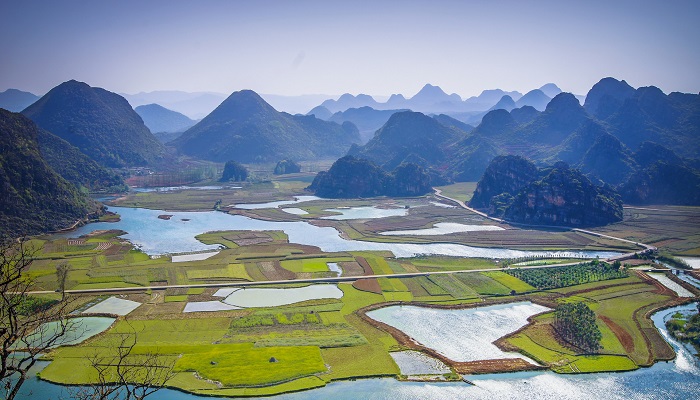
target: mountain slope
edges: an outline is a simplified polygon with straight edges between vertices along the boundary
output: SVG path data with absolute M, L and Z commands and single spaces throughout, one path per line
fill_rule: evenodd
M 359 136 L 356 126 L 347 122 L 342 125 L 317 119 L 313 116 L 292 115 L 278 112 L 253 91 L 243 90 L 232 94 L 210 114 L 186 132 L 172 143 L 184 154 L 221 162 L 233 159 L 243 162 L 277 161 L 281 159 L 307 160 L 336 157 L 344 154 L 351 145 L 359 142 Z
M 100 88 L 93 88 L 84 83 L 73 80 L 63 83 L 52 90 L 21 113 L 31 119 L 40 127 L 62 138 L 102 165 L 112 167 L 120 167 L 141 166 L 156 163 L 163 159 L 165 151 L 163 146 L 151 133 L 138 115 L 123 97 Z
M 418 112 L 406 111 L 393 114 L 385 124 L 366 145 L 351 152 L 355 157 L 371 160 L 387 170 L 391 170 L 404 162 L 409 161 L 432 166 L 442 165 L 447 159 L 447 146 L 456 140 L 465 135 L 465 132 L 442 125 L 434 119 Z
M 8 89 L 3 92 L 0 92 L 0 108 L 14 112 L 20 112 L 40 98 L 30 92 L 26 92 L 15 89 Z
M 515 102 L 516 107 L 531 106 L 540 111 L 544 111 L 551 98 L 543 93 L 540 89 L 536 89 L 527 93 Z
M 152 133 L 169 132 L 183 132 L 194 125 L 197 122 L 182 114 L 168 109 L 158 104 L 151 104 L 139 106 L 134 109 Z
M 125 183 L 120 176 L 104 168 L 64 140 L 43 129 L 38 129 L 38 143 L 42 156 L 49 166 L 62 177 L 77 187 L 83 187 L 92 192 L 100 191 L 119 192 L 127 190 Z
M 365 143 L 373 137 L 376 131 L 384 125 L 394 113 L 408 110 L 376 110 L 370 107 L 365 106 L 360 108 L 350 108 L 343 112 L 337 112 L 325 120 L 341 124 L 347 121 L 352 123 L 358 128 L 362 143 Z
M 15 237 L 56 230 L 70 226 L 76 221 L 97 210 L 97 206 L 86 196 L 82 194 L 50 168 L 41 156 L 37 139 L 39 133 L 35 124 L 24 116 L 4 110 L 0 110 L 0 173 L 0 185 L 3 189 L 0 193 L 0 237 Z

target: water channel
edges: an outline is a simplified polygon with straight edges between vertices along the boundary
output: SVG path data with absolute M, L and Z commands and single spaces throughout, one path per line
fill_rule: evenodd
M 219 245 L 206 245 L 195 239 L 196 235 L 210 231 L 227 230 L 273 230 L 284 231 L 289 237 L 289 242 L 315 246 L 326 252 L 369 250 L 390 250 L 398 257 L 411 257 L 422 254 L 431 254 L 470 257 L 499 258 L 514 258 L 535 255 L 578 258 L 606 258 L 620 253 L 604 251 L 529 251 L 498 248 L 482 248 L 450 243 L 413 244 L 409 243 L 382 243 L 343 239 L 337 230 L 331 227 L 318 227 L 305 222 L 278 222 L 258 220 L 238 215 L 232 215 L 219 212 L 166 212 L 174 217 L 168 220 L 161 219 L 157 217 L 167 211 L 136 208 L 110 207 L 110 211 L 118 213 L 122 219 L 118 222 L 110 223 L 106 222 L 92 223 L 79 228 L 75 231 L 61 234 L 65 237 L 76 237 L 87 234 L 95 230 L 119 229 L 129 233 L 122 236 L 129 240 L 147 254 L 153 255 L 218 249 Z

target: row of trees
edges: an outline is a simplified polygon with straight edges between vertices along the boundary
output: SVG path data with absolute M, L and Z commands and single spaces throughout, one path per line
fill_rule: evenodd
M 594 312 L 583 302 L 561 304 L 557 307 L 554 314 L 554 328 L 561 338 L 572 345 L 581 349 L 589 353 L 594 353 L 601 349 L 600 343 L 602 336 L 599 328 L 596 323 L 596 317 Z
M 30 295 L 33 282 L 27 272 L 38 250 L 30 246 L 24 241 L 0 242 L 0 385 L 1 397 L 8 400 L 16 399 L 22 386 L 30 376 L 29 371 L 42 355 L 72 338 L 79 337 L 85 329 L 69 313 L 75 309 L 74 299 L 65 293 L 65 284 L 70 268 L 69 264 L 58 264 L 56 272 L 61 300 L 49 300 Z M 174 360 L 160 356 L 154 351 L 135 351 L 138 333 L 132 328 L 128 333 L 110 334 L 108 345 L 98 348 L 88 358 L 89 363 L 95 371 L 96 380 L 90 385 L 70 389 L 71 397 L 83 400 L 102 399 L 143 399 L 163 387 L 173 376 Z
M 629 273 L 626 268 L 622 268 L 619 261 L 610 264 L 596 260 L 591 261 L 569 266 L 547 268 L 527 269 L 523 269 L 517 268 L 503 271 L 525 282 L 538 289 L 548 289 L 564 287 L 605 280 L 621 278 L 629 276 Z

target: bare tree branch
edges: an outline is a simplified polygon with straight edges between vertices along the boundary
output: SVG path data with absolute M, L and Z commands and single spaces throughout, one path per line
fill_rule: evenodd
M 77 323 L 66 318 L 71 306 L 71 301 L 50 302 L 28 295 L 32 282 L 27 271 L 39 249 L 28 246 L 26 241 L 20 240 L 16 242 L 0 242 L 0 343 L 2 347 L 0 351 L 0 382 L 5 395 L 4 398 L 10 400 L 15 398 L 20 388 L 27 378 L 28 371 L 36 362 L 40 354 L 51 348 L 61 344 L 63 339 L 68 333 L 76 331 Z

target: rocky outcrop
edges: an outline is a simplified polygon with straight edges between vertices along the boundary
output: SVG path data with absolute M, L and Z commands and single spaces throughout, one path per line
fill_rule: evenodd
M 567 164 L 561 162 L 556 164 L 545 177 L 526 186 L 515 196 L 511 204 L 505 209 L 504 218 L 510 221 L 529 224 L 565 226 L 599 226 L 622 220 L 623 213 L 621 197 L 613 189 L 607 186 L 596 186 L 578 170 L 569 168 Z

